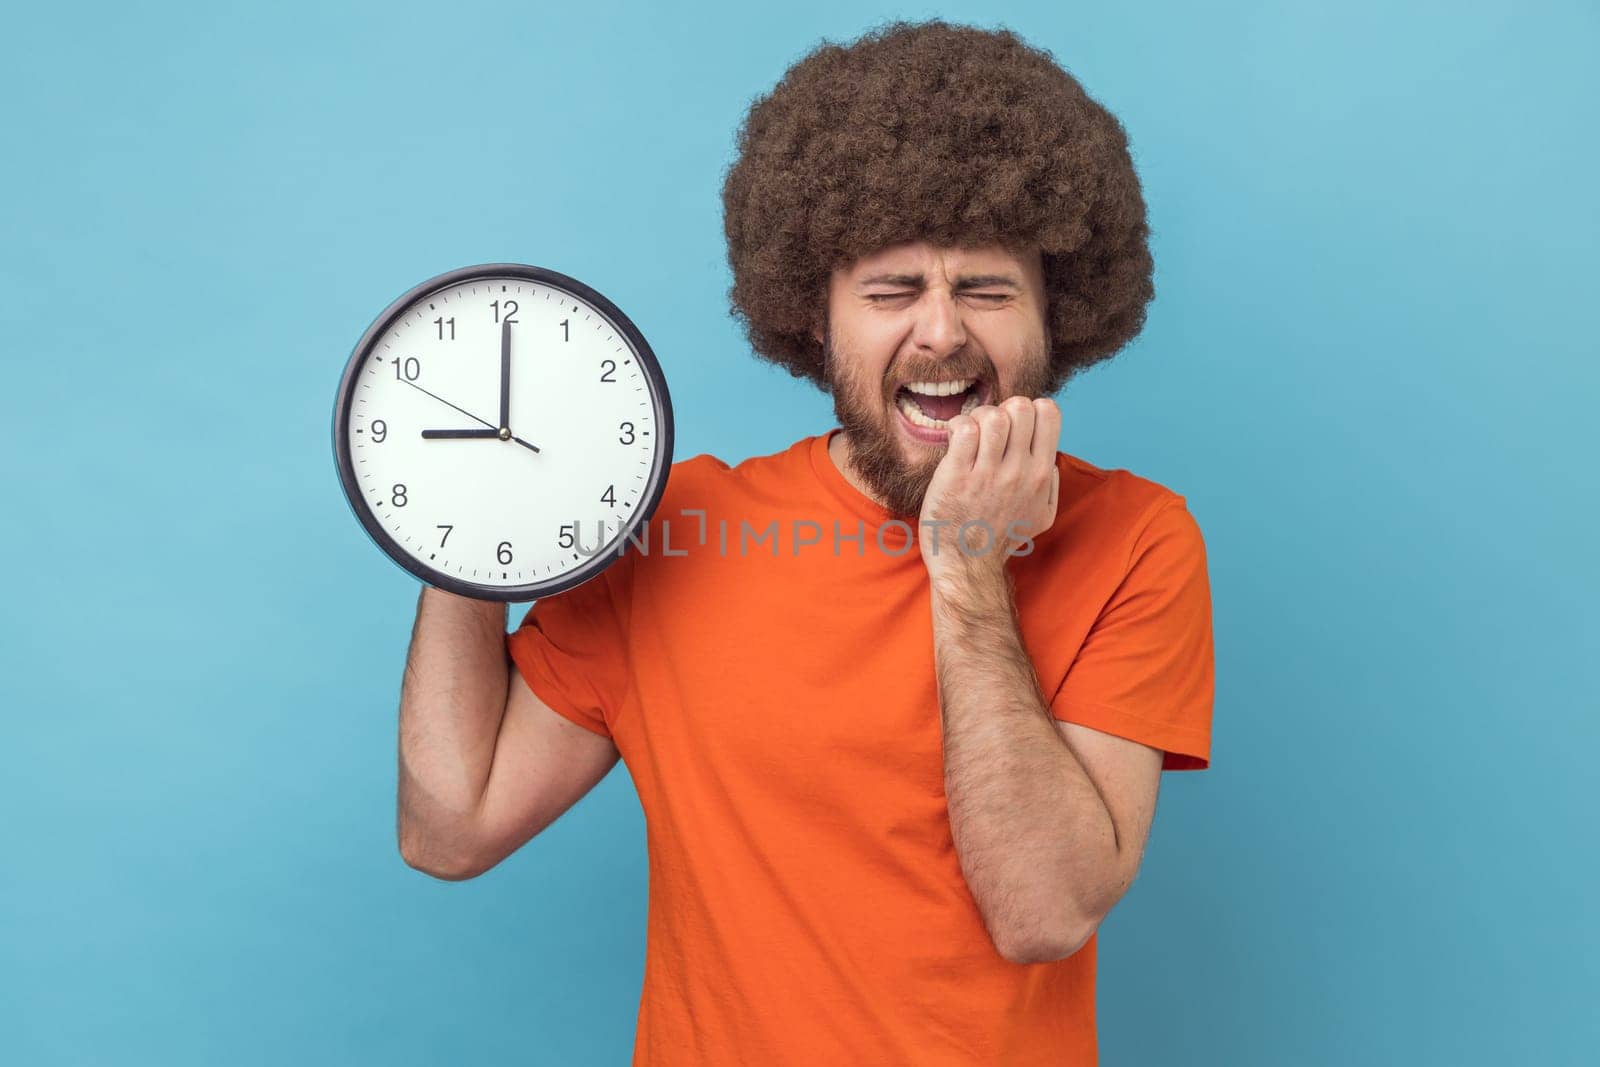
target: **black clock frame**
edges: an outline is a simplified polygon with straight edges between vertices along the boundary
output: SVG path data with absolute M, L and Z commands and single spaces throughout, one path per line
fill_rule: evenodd
M 424 583 L 472 599 L 506 602 L 531 601 L 570 589 L 594 577 L 618 560 L 618 545 L 626 549 L 625 539 L 651 518 L 665 490 L 672 463 L 674 432 L 671 400 L 664 374 L 651 347 L 633 321 L 601 293 L 570 276 L 542 267 L 513 263 L 497 263 L 460 267 L 421 282 L 393 301 L 372 323 L 358 341 L 344 369 L 337 392 L 332 426 L 336 464 L 346 501 L 370 538 L 390 559 Z M 426 566 L 403 548 L 386 531 L 366 503 L 356 475 L 348 437 L 349 419 L 355 385 L 372 349 L 395 322 L 418 301 L 444 290 L 479 278 L 484 279 L 512 278 L 541 284 L 568 292 L 605 314 L 628 342 L 658 401 L 656 413 L 658 444 L 639 507 L 615 538 L 579 567 L 550 580 L 512 587 L 479 585 Z

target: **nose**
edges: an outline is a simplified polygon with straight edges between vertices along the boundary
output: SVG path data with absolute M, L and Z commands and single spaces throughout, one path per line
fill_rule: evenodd
M 930 287 L 918 302 L 913 328 L 912 340 L 917 347 L 929 356 L 941 359 L 961 349 L 966 342 L 965 328 L 953 292 L 942 287 Z

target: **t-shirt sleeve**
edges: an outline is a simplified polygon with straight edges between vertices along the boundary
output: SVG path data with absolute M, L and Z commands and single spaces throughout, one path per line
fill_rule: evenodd
M 1135 541 L 1127 573 L 1097 618 L 1049 705 L 1053 718 L 1081 724 L 1163 750 L 1165 771 L 1208 768 L 1214 688 L 1214 665 L 1210 592 L 1203 535 L 1181 497 L 1175 497 L 1157 509 Z
M 631 548 L 604 571 L 578 586 L 539 600 L 530 607 L 517 629 L 507 634 L 507 651 L 532 692 L 558 714 L 601 736 L 611 737 L 613 725 L 631 687 L 629 637 L 635 552 Z

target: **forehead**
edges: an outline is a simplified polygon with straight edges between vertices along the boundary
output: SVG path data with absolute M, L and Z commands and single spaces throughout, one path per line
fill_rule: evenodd
M 997 245 L 966 248 L 934 245 L 926 242 L 914 241 L 886 247 L 866 255 L 841 269 L 848 279 L 854 280 L 884 273 L 915 274 L 952 280 L 964 275 L 981 274 L 1007 274 L 1022 278 L 1029 273 L 1029 262 L 1025 255 Z

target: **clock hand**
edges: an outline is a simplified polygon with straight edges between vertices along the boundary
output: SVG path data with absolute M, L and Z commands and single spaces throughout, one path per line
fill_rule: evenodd
M 501 342 L 501 360 L 499 425 L 502 430 L 509 430 L 509 409 L 510 393 L 509 389 L 510 369 L 510 333 L 511 319 L 508 314 L 502 321 Z
M 484 428 L 486 429 L 429 429 L 421 431 L 422 438 L 427 439 L 501 439 L 499 430 Z
M 426 389 L 405 378 L 401 377 L 399 380 L 425 394 L 451 407 L 461 413 L 491 429 L 495 429 L 493 424 Z
M 512 441 L 537 453 L 541 451 L 538 447 L 504 430 L 484 429 L 431 429 L 420 432 L 422 437 L 429 440 L 450 439 L 491 439 Z
M 529 443 L 518 437 L 510 435 L 508 430 L 494 429 L 493 424 L 475 415 L 405 378 L 401 377 L 399 380 L 419 391 L 449 406 L 476 421 L 493 430 L 494 434 L 504 440 L 511 440 L 537 453 L 541 451 L 538 447 Z

